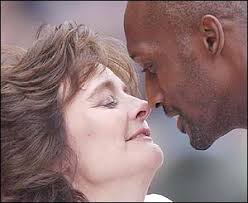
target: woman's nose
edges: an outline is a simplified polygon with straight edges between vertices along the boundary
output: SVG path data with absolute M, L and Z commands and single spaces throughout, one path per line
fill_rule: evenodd
M 130 117 L 133 119 L 139 119 L 137 120 L 143 121 L 147 119 L 151 112 L 151 108 L 149 106 L 147 101 L 143 100 L 139 100 L 138 104 L 137 105 L 135 110 L 134 108 L 132 112 L 130 112 Z

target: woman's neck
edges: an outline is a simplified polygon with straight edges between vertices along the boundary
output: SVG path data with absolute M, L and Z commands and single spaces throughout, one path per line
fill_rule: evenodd
M 97 202 L 98 201 L 121 202 L 134 201 L 143 202 L 149 188 L 152 178 L 152 177 L 145 176 L 141 177 L 137 177 L 123 178 L 118 180 L 108 181 L 101 183 L 95 184 L 97 183 L 91 183 L 83 181 L 80 181 L 80 184 L 77 184 L 76 188 L 80 191 L 86 196 L 89 201 Z

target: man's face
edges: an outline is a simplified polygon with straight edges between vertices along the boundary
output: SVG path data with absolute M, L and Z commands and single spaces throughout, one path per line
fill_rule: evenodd
M 177 121 L 177 125 L 180 131 L 189 135 L 191 145 L 196 149 L 204 150 L 210 147 L 215 140 L 226 133 L 230 130 L 228 126 L 229 120 L 224 111 L 223 100 L 226 100 L 225 95 L 222 95 L 222 79 L 218 81 L 219 72 L 209 70 L 208 66 L 213 66 L 205 58 L 204 54 L 196 38 L 188 38 L 183 40 L 191 40 L 190 47 L 184 47 L 176 38 L 175 31 L 164 22 L 158 22 L 157 26 L 150 27 L 145 24 L 142 24 L 142 20 L 137 13 L 137 9 L 127 7 L 125 18 L 125 32 L 127 41 L 127 45 L 130 56 L 138 63 L 142 66 L 145 74 L 146 90 L 149 105 L 155 107 L 162 105 L 167 116 L 171 117 L 178 116 Z

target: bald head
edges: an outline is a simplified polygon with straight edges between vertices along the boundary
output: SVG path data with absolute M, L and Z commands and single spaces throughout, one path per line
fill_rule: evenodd
M 247 23 L 247 1 L 150 1 L 138 2 L 132 1 L 128 3 L 125 15 L 135 15 L 135 21 L 140 23 L 144 23 L 144 25 L 151 26 L 151 25 L 155 26 L 159 24 L 159 26 L 164 26 L 163 21 L 168 21 L 171 25 L 181 27 L 186 24 L 189 27 L 195 28 L 199 25 L 200 21 L 203 16 L 208 14 L 213 15 L 219 19 L 224 19 L 233 20 L 241 23 L 243 28 Z M 125 20 L 125 24 L 127 23 Z
M 182 55 L 189 53 L 188 46 L 192 34 L 199 31 L 202 18 L 206 15 L 212 15 L 216 17 L 225 29 L 230 29 L 230 25 L 235 27 L 236 32 L 235 35 L 240 35 L 243 42 L 242 42 L 245 47 L 247 46 L 246 36 L 247 30 L 247 1 L 139 1 L 130 1 L 127 5 L 124 21 L 124 25 L 125 31 L 130 30 L 136 35 L 135 31 L 139 31 L 141 27 L 143 31 L 148 31 L 155 30 L 158 32 L 171 32 L 177 38 L 175 39 L 180 47 Z

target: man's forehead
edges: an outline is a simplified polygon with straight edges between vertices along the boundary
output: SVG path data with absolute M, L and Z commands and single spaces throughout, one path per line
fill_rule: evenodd
M 137 10 L 135 9 L 139 9 L 139 11 L 143 11 L 141 12 L 145 11 L 146 7 L 146 3 L 143 1 L 128 1 L 127 5 L 127 9 L 131 12 L 133 12 Z
M 125 27 L 129 27 L 133 25 L 141 25 L 145 22 L 144 21 L 146 10 L 145 3 L 141 1 L 142 2 L 137 2 L 133 1 L 135 2 L 128 2 L 126 7 L 124 19 Z
M 129 43 L 134 43 L 134 41 L 138 41 L 139 40 L 143 41 L 150 40 L 152 39 L 154 35 L 158 35 L 157 31 L 161 28 L 161 23 L 158 19 L 155 24 L 153 23 L 154 24 L 148 23 L 151 21 L 150 16 L 154 16 L 149 14 L 150 11 L 149 6 L 147 3 L 139 2 L 128 2 L 128 3 L 125 14 L 124 21 L 124 28 L 126 36 L 127 42 L 129 41 L 133 41 Z
M 146 30 L 146 32 L 149 32 L 149 29 L 154 29 L 158 30 L 167 29 L 170 24 L 169 21 L 170 17 L 166 14 L 166 8 L 167 2 L 165 1 L 143 1 L 137 2 L 129 1 L 127 5 L 124 18 L 124 25 L 125 29 L 132 29 L 130 30 L 139 29 Z
M 142 48 L 146 48 L 149 46 L 153 45 L 155 39 L 154 38 L 154 30 L 149 28 L 150 27 L 145 27 L 145 22 L 142 23 L 143 20 L 139 20 L 138 21 L 137 18 L 129 20 L 131 21 L 125 24 L 125 29 L 126 39 L 128 48 L 132 49 L 138 47 Z M 136 22 L 137 21 L 137 24 Z M 132 48 L 131 47 L 132 45 Z

